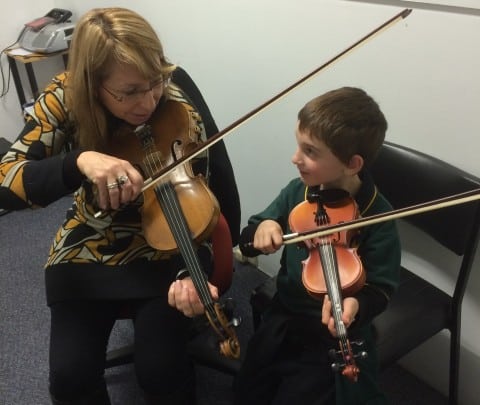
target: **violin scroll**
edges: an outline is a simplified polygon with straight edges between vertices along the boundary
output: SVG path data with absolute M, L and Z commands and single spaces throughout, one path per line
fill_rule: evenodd
M 362 346 L 364 342 L 362 341 L 353 341 L 351 342 L 347 339 L 346 341 L 340 342 L 340 350 L 331 349 L 328 354 L 333 361 L 331 366 L 333 371 L 339 372 L 348 379 L 353 382 L 357 382 L 360 370 L 355 361 L 357 358 L 364 359 L 368 357 L 368 353 L 365 351 L 361 351 L 355 355 L 353 351 L 352 345 Z
M 213 329 L 220 339 L 219 346 L 221 354 L 228 358 L 238 359 L 240 356 L 240 344 L 234 328 L 240 324 L 241 320 L 240 318 L 233 318 L 229 320 L 224 311 L 222 305 L 214 302 L 213 307 L 214 316 L 210 311 L 206 310 L 206 315 Z

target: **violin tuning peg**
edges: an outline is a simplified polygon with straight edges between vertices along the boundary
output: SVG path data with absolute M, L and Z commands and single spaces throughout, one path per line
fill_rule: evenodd
M 368 353 L 366 351 L 362 351 L 354 355 L 355 358 L 364 359 L 368 358 Z
M 226 299 L 225 300 L 221 305 L 224 312 L 228 318 L 234 317 L 233 316 L 234 310 L 236 306 L 234 300 L 230 297 Z
M 351 345 L 360 346 L 358 347 L 363 346 L 364 342 L 364 340 L 356 340 L 354 341 L 350 341 Z
M 337 359 L 338 351 L 334 349 L 330 349 L 328 352 L 328 355 L 331 360 L 335 360 Z

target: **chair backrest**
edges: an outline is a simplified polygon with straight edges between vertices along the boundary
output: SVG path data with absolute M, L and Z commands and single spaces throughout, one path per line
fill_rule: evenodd
M 473 176 L 445 162 L 421 152 L 393 143 L 385 142 L 372 168 L 373 177 L 382 194 L 388 199 L 395 209 L 401 208 L 476 189 L 480 190 L 480 179 Z M 415 227 L 420 229 L 449 250 L 460 256 L 464 256 L 457 285 L 463 293 L 479 239 L 480 217 L 480 200 L 406 217 L 406 221 Z

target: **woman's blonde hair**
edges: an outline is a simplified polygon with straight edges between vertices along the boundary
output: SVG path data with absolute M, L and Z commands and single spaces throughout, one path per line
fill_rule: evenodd
M 97 8 L 91 10 L 82 16 L 76 25 L 70 49 L 65 90 L 66 104 L 76 126 L 76 141 L 79 147 L 90 150 L 97 150 L 102 151 L 108 140 L 108 119 L 109 113 L 99 100 L 97 96 L 98 89 L 109 73 L 109 67 L 115 63 L 126 64 L 135 67 L 146 80 L 151 80 L 160 76 L 168 77 L 175 68 L 165 57 L 160 40 L 151 25 L 140 15 L 130 10 L 123 8 Z

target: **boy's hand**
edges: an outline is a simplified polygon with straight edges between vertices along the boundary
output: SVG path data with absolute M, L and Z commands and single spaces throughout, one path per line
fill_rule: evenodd
M 267 254 L 274 253 L 283 246 L 283 232 L 280 225 L 276 221 L 270 220 L 265 220 L 260 223 L 256 231 L 254 236 L 253 247 L 261 251 L 262 253 Z
M 342 320 L 346 328 L 347 328 L 352 324 L 359 309 L 359 304 L 357 299 L 352 297 L 348 297 L 343 300 L 343 307 Z M 332 336 L 337 337 L 337 331 L 335 327 L 334 320 L 332 313 L 332 305 L 327 295 L 326 295 L 324 299 L 322 310 L 322 323 L 327 326 Z

